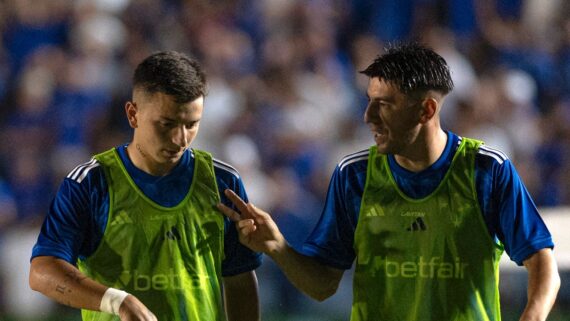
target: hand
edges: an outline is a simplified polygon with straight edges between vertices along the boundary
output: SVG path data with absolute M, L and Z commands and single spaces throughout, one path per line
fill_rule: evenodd
M 232 221 L 235 222 L 239 235 L 240 242 L 252 250 L 258 252 L 263 252 L 271 256 L 272 254 L 283 251 L 288 244 L 269 214 L 250 203 L 245 203 L 239 196 L 229 189 L 225 189 L 224 193 L 228 198 L 237 208 L 241 214 L 220 203 L 217 208 Z
M 124 300 L 119 309 L 119 314 L 121 321 L 157 321 L 157 318 L 142 302 L 132 295 L 129 294 Z

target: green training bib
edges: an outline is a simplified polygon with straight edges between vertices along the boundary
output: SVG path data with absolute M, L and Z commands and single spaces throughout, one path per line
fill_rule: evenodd
M 498 263 L 503 249 L 491 239 L 480 210 L 475 187 L 474 160 L 481 142 L 464 138 L 459 146 L 448 171 L 440 184 L 433 193 L 422 199 L 413 199 L 404 194 L 397 185 L 391 173 L 386 155 L 378 154 L 376 146 L 370 148 L 366 182 L 355 237 L 356 264 L 353 289 L 354 298 L 351 316 L 351 321 L 475 321 L 500 320 Z
M 129 292 L 141 300 L 161 321 L 226 320 L 222 305 L 221 284 L 221 264 L 223 257 L 223 217 L 214 207 L 220 200 L 210 154 L 194 149 L 195 167 L 191 186 L 184 200 L 174 207 L 163 207 L 146 197 L 128 174 L 115 149 L 94 156 L 102 165 L 109 188 L 110 205 L 107 225 L 102 241 L 95 253 L 78 264 L 82 272 L 100 283 Z M 101 312 L 82 310 L 83 321 L 118 321 L 120 317 Z

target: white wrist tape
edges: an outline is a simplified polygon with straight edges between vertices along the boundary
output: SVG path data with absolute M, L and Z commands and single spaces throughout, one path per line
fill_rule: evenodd
M 113 288 L 108 288 L 104 294 L 101 301 L 100 306 L 100 311 L 116 315 L 119 315 L 119 309 L 122 303 L 128 294 L 127 292 Z

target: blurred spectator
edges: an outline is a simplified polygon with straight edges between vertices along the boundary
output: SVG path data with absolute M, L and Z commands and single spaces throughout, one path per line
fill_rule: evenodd
M 4 17 L 9 19 L 4 23 L 3 36 L 4 45 L 10 60 L 11 72 L 18 73 L 29 55 L 34 53 L 38 49 L 44 46 L 57 46 L 64 47 L 67 43 L 68 27 L 71 2 L 63 0 L 44 1 L 22 0 L 6 0 L 7 11 Z
M 250 138 L 244 135 L 233 135 L 226 138 L 223 145 L 223 159 L 225 159 L 236 167 L 241 175 L 245 185 L 248 187 L 248 196 L 249 200 L 258 206 L 265 206 L 273 208 L 276 201 L 274 198 L 279 194 L 277 190 L 277 182 L 268 177 L 261 169 L 261 161 L 259 151 L 254 141 Z M 292 186 L 292 190 L 296 190 L 296 186 Z M 284 186 L 280 186 L 279 189 L 284 188 Z
M 372 145 L 361 115 L 366 105 L 365 93 L 367 78 L 358 73 L 392 41 L 416 39 L 427 43 L 448 60 L 456 87 L 441 111 L 445 125 L 461 135 L 479 138 L 504 151 L 512 159 L 539 206 L 570 205 L 570 3 L 562 0 L 476 0 L 280 1 L 231 0 L 227 1 L 129 0 L 64 1 L 7 0 L 0 2 L 0 177 L 0 226 L 3 238 L 11 236 L 12 254 L 30 252 L 24 241 L 16 238 L 41 220 L 60 179 L 76 164 L 97 152 L 126 141 L 129 125 L 113 109 L 123 109 L 123 101 L 130 99 L 129 78 L 135 66 L 153 51 L 170 49 L 184 51 L 200 60 L 209 76 L 209 93 L 196 146 L 210 150 L 239 167 L 252 201 L 278 215 L 277 221 L 292 240 L 302 241 L 319 215 L 331 170 L 344 154 Z M 279 280 L 274 302 L 282 302 L 271 315 L 307 303 L 268 267 L 268 276 Z M 0 319 L 7 309 L 0 303 Z M 322 319 L 334 320 L 334 312 Z
M 16 205 L 14 197 L 10 187 L 5 180 L 0 177 L 0 235 L 3 235 L 2 231 L 6 230 L 8 228 L 16 221 L 17 217 Z M 1 237 L 0 240 L 1 243 Z
M 456 112 L 458 101 L 467 101 L 473 99 L 472 95 L 477 83 L 477 76 L 472 64 L 462 52 L 456 47 L 455 34 L 451 30 L 432 26 L 425 31 L 424 38 L 425 42 L 430 46 L 447 61 L 451 72 L 452 79 L 454 83 L 454 90 L 450 93 L 446 99 L 445 107 L 441 110 L 441 119 L 444 126 L 452 126 L 457 117 Z
M 5 255 L 3 248 L 3 237 L 8 229 L 16 222 L 17 218 L 16 203 L 13 195 L 8 184 L 0 177 L 0 258 L 4 259 Z M 10 274 L 0 268 L 0 319 L 3 319 L 3 313 L 6 309 L 5 305 L 6 299 L 2 296 L 6 293 L 5 289 L 6 279 L 10 277 Z
M 13 112 L 9 115 L 3 125 L 1 149 L 5 161 L 6 177 L 13 191 L 17 206 L 17 224 L 34 225 L 40 223 L 50 199 L 50 193 L 45 193 L 53 190 L 49 166 L 49 159 L 51 148 L 54 144 L 53 134 L 56 130 L 55 121 L 53 117 L 53 72 L 38 59 L 39 55 L 34 54 L 30 56 L 29 62 L 22 71 L 16 87 Z

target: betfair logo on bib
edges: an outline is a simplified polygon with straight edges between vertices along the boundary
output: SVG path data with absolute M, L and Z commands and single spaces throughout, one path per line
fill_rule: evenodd
M 462 262 L 460 258 L 455 258 L 454 262 L 446 262 L 440 257 L 435 256 L 428 259 L 421 256 L 415 261 L 399 261 L 381 256 L 376 256 L 367 264 L 372 264 L 377 272 L 384 275 L 389 278 L 417 278 L 440 279 L 463 279 L 465 275 L 465 269 L 469 264 Z
M 192 275 L 187 277 L 186 281 L 182 282 L 182 277 L 172 269 L 170 269 L 165 273 L 156 273 L 151 275 L 140 273 L 137 269 L 132 272 L 128 271 L 123 271 L 121 277 L 121 281 L 124 286 L 132 282 L 135 290 L 140 291 L 173 289 L 180 290 L 187 288 L 202 288 L 207 282 L 209 277 L 206 275 Z

